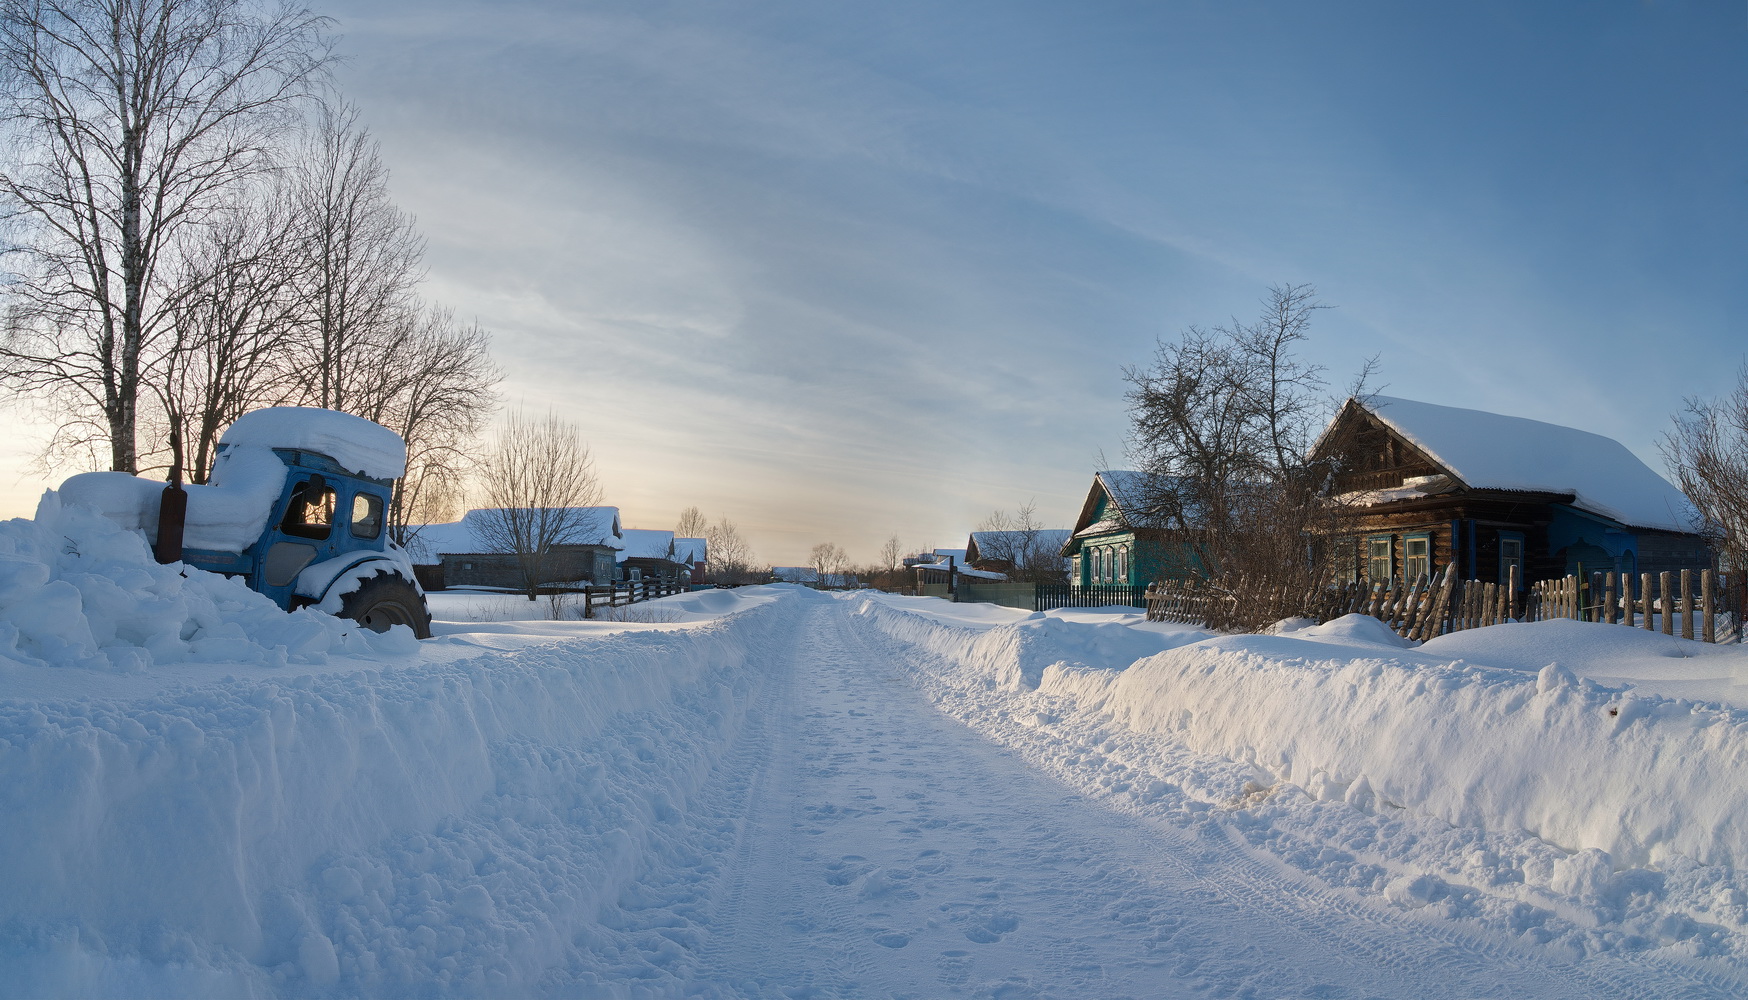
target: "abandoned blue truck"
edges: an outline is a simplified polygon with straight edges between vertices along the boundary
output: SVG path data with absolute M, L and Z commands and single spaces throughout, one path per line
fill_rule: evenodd
M 430 615 L 408 558 L 389 536 L 388 513 L 395 480 L 405 474 L 406 446 L 396 432 L 363 418 L 332 410 L 301 407 L 274 407 L 246 413 L 223 432 L 208 483 L 180 488 L 118 472 L 87 473 L 69 478 L 59 489 L 63 502 L 90 506 L 126 527 L 141 531 L 161 559 L 239 578 L 287 611 L 307 606 L 351 619 L 377 632 L 402 624 L 422 639 L 430 636 Z

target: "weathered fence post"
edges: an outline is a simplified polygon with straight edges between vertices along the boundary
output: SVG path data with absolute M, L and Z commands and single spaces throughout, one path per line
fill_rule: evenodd
M 1694 616 L 1695 606 L 1692 573 L 1691 569 L 1683 568 L 1680 573 L 1682 627 L 1681 632 L 1682 638 L 1691 640 L 1695 637 L 1694 628 Z
M 1715 600 L 1715 581 L 1713 571 L 1709 568 L 1701 571 L 1701 595 L 1703 622 L 1702 631 L 1704 642 L 1716 643 Z
M 1659 602 L 1662 614 L 1661 623 L 1661 630 L 1663 634 L 1673 636 L 1674 616 L 1673 618 L 1674 605 L 1671 592 L 1671 572 L 1662 570 L 1659 575 Z
M 1640 581 L 1642 608 L 1644 615 L 1643 629 L 1647 631 L 1655 631 L 1655 625 L 1653 616 L 1652 575 L 1648 572 L 1640 574 Z

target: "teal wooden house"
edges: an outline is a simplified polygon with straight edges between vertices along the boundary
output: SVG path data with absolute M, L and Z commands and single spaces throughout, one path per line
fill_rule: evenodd
M 1110 470 L 1097 472 L 1084 505 L 1061 554 L 1071 560 L 1070 583 L 1077 586 L 1121 585 L 1140 586 L 1159 580 L 1192 576 L 1195 560 L 1179 531 L 1168 527 L 1147 512 L 1144 474 L 1136 471 Z

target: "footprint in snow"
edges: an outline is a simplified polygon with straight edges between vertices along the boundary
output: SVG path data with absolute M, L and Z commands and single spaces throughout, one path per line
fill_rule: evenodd
M 984 944 L 994 943 L 1001 940 L 1004 935 L 1018 928 L 1020 922 L 1017 915 L 1006 913 L 995 913 L 982 916 L 975 924 L 964 932 L 965 937 L 975 943 Z

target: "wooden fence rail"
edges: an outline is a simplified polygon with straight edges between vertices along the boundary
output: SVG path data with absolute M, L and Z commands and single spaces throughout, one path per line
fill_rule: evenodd
M 1377 618 L 1406 639 L 1421 640 L 1448 633 L 1516 621 L 1540 621 L 1560 618 L 1627 625 L 1708 642 L 1741 642 L 1748 599 L 1741 574 L 1719 575 L 1710 570 L 1632 575 L 1600 572 L 1541 581 L 1521 588 L 1514 567 L 1506 584 L 1457 580 L 1449 567 L 1441 575 L 1385 584 L 1351 582 L 1309 593 L 1301 603 L 1301 614 L 1322 623 L 1354 612 Z M 1164 581 L 1148 586 L 1145 597 L 1149 620 L 1206 625 L 1215 602 L 1236 600 L 1228 591 L 1193 581 Z
M 687 583 L 654 580 L 640 581 L 619 582 L 605 585 L 539 587 L 537 593 L 542 596 L 565 595 L 580 595 L 584 618 L 593 618 L 597 608 L 616 608 L 685 592 L 690 588 Z

